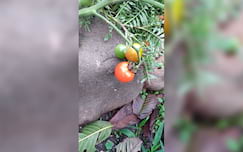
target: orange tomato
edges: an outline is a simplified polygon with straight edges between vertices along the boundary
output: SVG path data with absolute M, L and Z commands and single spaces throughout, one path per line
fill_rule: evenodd
M 128 69 L 128 62 L 121 62 L 117 64 L 115 68 L 115 76 L 117 79 L 118 80 L 121 82 L 125 82 L 124 83 L 132 81 L 134 79 L 135 75 L 133 72 Z
M 134 43 L 131 48 L 130 46 L 125 53 L 125 56 L 127 60 L 134 62 L 138 62 L 139 60 L 139 58 L 141 58 L 143 53 L 143 49 L 140 44 L 136 43 Z
M 139 60 L 138 55 L 138 54 L 136 50 L 131 47 L 129 48 L 128 48 L 125 54 L 125 55 L 127 59 L 128 60 L 134 62 L 138 62 L 138 58 Z
M 170 33 L 170 26 L 168 16 L 166 12 L 165 14 L 164 23 L 164 28 L 165 34 L 167 37 Z

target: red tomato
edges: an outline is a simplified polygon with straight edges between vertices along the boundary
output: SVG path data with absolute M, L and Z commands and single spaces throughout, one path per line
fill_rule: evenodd
M 135 74 L 128 69 L 128 62 L 120 62 L 115 68 L 115 77 L 121 82 L 129 82 L 133 80 L 135 76 Z

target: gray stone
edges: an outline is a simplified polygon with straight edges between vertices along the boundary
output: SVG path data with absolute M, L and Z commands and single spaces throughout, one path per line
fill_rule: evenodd
M 79 83 L 80 87 L 79 90 L 80 94 L 79 111 L 79 123 L 82 124 L 92 121 L 96 119 L 102 114 L 122 106 L 132 101 L 139 93 L 142 89 L 143 85 L 140 82 L 142 78 L 142 73 L 141 71 L 136 74 L 136 78 L 131 82 L 127 83 L 122 83 L 118 82 L 114 76 L 113 72 L 115 67 L 117 63 L 121 62 L 121 60 L 117 59 L 114 54 L 114 49 L 116 45 L 123 42 L 122 38 L 113 31 L 113 37 L 108 41 L 103 41 L 104 37 L 108 32 L 108 25 L 104 22 L 98 19 L 95 19 L 91 27 L 92 31 L 90 32 L 86 32 L 81 29 L 80 36 L 79 63 Z
M 151 79 L 149 83 L 149 81 L 146 81 L 145 86 L 147 89 L 154 91 L 158 91 L 163 89 L 164 87 L 164 69 L 162 68 L 160 69 L 156 69 L 152 72 L 150 73 L 155 76 L 156 76 L 156 79 Z
M 151 74 L 155 76 L 156 78 L 154 79 L 149 80 L 151 81 L 146 81 L 145 83 L 145 87 L 150 90 L 155 91 L 159 91 L 163 89 L 164 87 L 164 68 L 156 68 L 158 69 L 154 69 L 154 71 L 149 74 Z M 164 56 L 162 56 L 160 57 L 156 60 L 158 63 L 164 63 Z

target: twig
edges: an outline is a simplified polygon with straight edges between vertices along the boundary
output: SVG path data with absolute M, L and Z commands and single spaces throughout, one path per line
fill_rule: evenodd
M 113 4 L 121 2 L 127 1 L 129 0 L 104 0 L 102 1 L 101 1 L 94 5 L 90 7 L 81 9 L 79 11 L 79 16 L 84 16 L 93 15 L 95 11 L 96 12 L 99 8 L 100 9 L 106 6 L 107 5 Z M 164 5 L 156 1 L 152 0 L 141 0 L 143 1 L 151 4 L 162 9 L 164 8 Z
M 116 27 L 113 23 L 108 20 L 103 16 L 95 11 L 94 14 L 95 15 L 103 20 L 108 24 L 114 28 L 128 43 L 131 43 L 129 39 L 123 34 L 121 30 Z

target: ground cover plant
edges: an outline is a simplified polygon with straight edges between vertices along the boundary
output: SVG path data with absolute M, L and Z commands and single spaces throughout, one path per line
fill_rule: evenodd
M 162 70 L 164 67 L 163 63 L 161 59 L 164 54 L 164 31 L 163 27 L 164 21 L 164 0 L 129 0 L 79 0 L 80 7 L 79 11 L 80 21 L 80 27 L 91 32 L 90 26 L 92 23 L 94 17 L 99 18 L 105 22 L 109 28 L 109 33 L 104 37 L 104 41 L 108 42 L 112 37 L 112 31 L 116 31 L 124 40 L 124 44 L 114 44 L 114 55 L 122 61 L 116 65 L 114 72 L 114 77 L 119 81 L 123 83 L 128 83 L 133 80 L 136 74 L 137 70 L 142 70 L 144 75 L 140 82 L 150 84 L 150 81 L 157 79 L 156 75 L 152 73 L 155 69 Z M 164 148 L 163 136 L 164 120 L 164 97 L 162 87 L 157 91 L 148 90 L 145 86 L 138 97 L 129 103 L 120 108 L 110 112 L 100 117 L 100 120 L 90 123 L 80 127 L 79 136 L 79 151 L 82 152 L 104 151 L 135 152 L 139 151 L 150 152 L 162 152 Z

